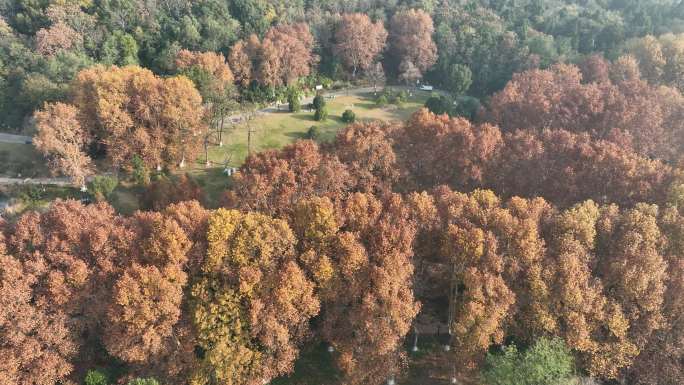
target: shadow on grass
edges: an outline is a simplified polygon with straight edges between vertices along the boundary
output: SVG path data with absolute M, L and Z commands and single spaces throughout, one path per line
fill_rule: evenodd
M 307 132 L 287 132 L 286 134 L 285 132 L 285 136 L 292 138 L 295 140 L 307 139 Z
M 306 113 L 299 113 L 292 115 L 292 118 L 303 121 L 317 122 L 316 121 L 314 118 L 314 114 L 313 113 L 309 113 L 311 114 L 304 112 Z
M 369 101 L 370 102 L 358 102 L 354 104 L 355 107 L 369 110 L 372 109 L 379 108 L 377 104 Z

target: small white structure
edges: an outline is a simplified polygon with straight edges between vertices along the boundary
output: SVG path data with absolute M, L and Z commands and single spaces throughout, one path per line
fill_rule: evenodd
M 424 84 L 422 85 L 421 85 L 419 89 L 423 91 L 433 91 L 434 89 L 434 87 L 430 85 Z
M 227 167 L 222 171 L 228 176 L 232 176 L 238 172 L 238 169 L 234 167 Z
M 321 90 L 323 89 L 323 85 L 316 85 L 315 88 L 315 90 Z

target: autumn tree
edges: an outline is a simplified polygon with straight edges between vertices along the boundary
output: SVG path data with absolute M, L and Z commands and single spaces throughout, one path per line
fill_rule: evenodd
M 109 206 L 105 204 L 97 204 L 86 206 L 74 201 L 61 201 L 57 200 L 45 213 L 30 212 L 19 218 L 16 224 L 7 230 L 7 250 L 24 268 L 24 277 L 30 290 L 24 300 L 14 296 L 13 301 L 25 302 L 25 310 L 33 313 L 30 322 L 22 321 L 15 324 L 24 329 L 12 329 L 16 334 L 9 341 L 19 347 L 26 343 L 33 345 L 30 353 L 8 349 L 10 356 L 23 356 L 25 361 L 22 375 L 47 376 L 36 383 L 52 383 L 71 372 L 70 359 L 86 363 L 95 358 L 95 349 L 102 334 L 101 326 L 106 317 L 112 287 L 121 268 L 125 266 L 133 235 Z M 37 367 L 38 362 L 44 366 L 45 372 Z M 23 284 L 17 283 L 17 288 L 21 290 Z M 13 314 L 2 311 L 3 316 Z M 21 361 L 8 361 L 10 365 Z M 50 350 L 41 353 L 41 348 Z M 25 333 L 29 339 L 20 336 Z M 48 347 L 54 343 L 60 345 Z
M 477 370 L 491 345 L 499 344 L 510 335 L 520 341 L 532 342 L 538 337 L 554 331 L 557 324 L 551 307 L 552 303 L 550 281 L 547 275 L 549 264 L 544 236 L 548 223 L 556 215 L 553 207 L 541 198 L 531 199 L 513 198 L 506 202 L 501 200 L 492 191 L 476 190 L 469 194 L 454 192 L 444 185 L 435 189 L 430 193 L 412 193 L 407 201 L 418 228 L 414 249 L 414 262 L 421 272 L 415 279 L 426 301 L 446 301 L 448 305 L 438 309 L 438 316 L 448 323 L 454 353 L 449 357 L 463 374 Z
M 234 77 L 223 55 L 211 52 L 195 52 L 187 50 L 181 50 L 177 53 L 175 64 L 177 71 L 191 79 L 202 96 L 207 109 L 207 114 L 210 125 L 217 133 L 217 141 L 222 144 L 222 137 L 226 115 L 232 110 L 237 109 L 236 95 L 233 83 Z
M 130 219 L 129 225 L 135 235 L 129 250 L 129 261 L 112 289 L 113 299 L 107 313 L 109 321 L 105 329 L 104 341 L 110 354 L 127 362 L 135 363 L 144 362 L 166 350 L 173 349 L 173 327 L 179 320 L 181 311 L 182 291 L 187 279 L 184 269 L 190 244 L 181 227 L 174 221 L 158 213 L 139 213 Z
M 566 207 L 578 201 L 592 199 L 598 202 L 613 202 L 623 205 L 631 205 L 641 201 L 659 202 L 664 199 L 667 187 L 672 179 L 672 169 L 660 161 L 649 159 L 636 153 L 629 148 L 604 140 L 594 140 L 587 134 L 575 134 L 562 130 L 547 130 L 537 134 L 531 131 L 520 131 L 504 135 L 503 142 L 498 156 L 490 163 L 485 179 L 487 185 L 493 188 L 500 194 L 507 196 L 518 195 L 528 197 L 541 196 L 560 206 Z
M 649 157 L 654 157 L 666 160 L 676 160 L 681 144 L 679 137 L 682 129 L 680 116 L 682 95 L 675 89 L 651 86 L 639 78 L 638 66 L 628 57 L 624 57 L 613 63 L 609 71 L 610 82 L 584 82 L 578 67 L 562 64 L 555 65 L 547 70 L 531 70 L 515 75 L 502 91 L 492 96 L 488 116 L 489 120 L 497 124 L 505 131 L 525 130 L 563 129 L 577 133 L 587 132 L 595 138 L 611 140 L 622 146 L 631 147 L 637 152 Z
M 257 211 L 274 215 L 282 215 L 289 212 L 295 203 L 303 199 L 314 196 L 322 196 L 337 197 L 350 187 L 350 176 L 346 166 L 341 163 L 335 155 L 329 155 L 321 151 L 315 141 L 299 141 L 280 150 L 270 150 L 250 155 L 235 177 L 233 189 L 225 195 L 226 206 Z
M 390 52 L 395 59 L 397 63 L 411 62 L 422 74 L 435 64 L 437 57 L 437 49 L 432 37 L 434 30 L 433 21 L 429 14 L 422 10 L 409 9 L 409 10 L 397 12 L 392 18 L 390 24 L 389 40 Z
M 135 228 L 140 229 L 137 233 L 140 240 L 137 244 L 148 245 L 134 250 L 141 250 L 149 255 L 161 255 L 153 265 L 149 262 L 139 265 L 154 272 L 162 272 L 162 278 L 158 280 L 157 291 L 146 291 L 144 296 L 130 298 L 137 298 L 139 304 L 131 308 L 145 309 L 142 305 L 149 306 L 155 316 L 136 317 L 132 319 L 145 320 L 151 326 L 145 335 L 154 336 L 161 344 L 157 345 L 146 342 L 142 348 L 134 347 L 131 351 L 146 349 L 150 354 L 144 362 L 133 362 L 134 367 L 147 376 L 152 374 L 166 383 L 179 383 L 190 378 L 198 363 L 198 358 L 196 354 L 197 338 L 192 316 L 190 303 L 192 298 L 189 294 L 192 282 L 199 273 L 206 257 L 208 220 L 211 212 L 203 207 L 196 201 L 188 201 L 170 205 L 160 212 L 161 216 L 153 215 L 147 216 L 139 215 L 133 223 Z M 152 294 L 164 292 L 167 296 L 164 300 L 159 300 Z M 182 297 L 179 302 L 177 295 L 179 285 L 182 286 Z M 176 311 L 180 311 L 177 321 L 173 322 Z M 149 243 L 148 239 L 154 239 L 154 243 Z M 185 274 L 189 279 L 183 281 Z M 138 287 L 143 286 L 137 282 Z M 134 336 L 135 332 L 128 335 Z M 146 341 L 155 340 L 151 338 Z
M 30 264 L 26 265 L 16 258 L 5 254 L 0 246 L 0 358 L 0 384 L 25 384 L 48 385 L 67 380 L 74 367 L 71 361 L 76 357 L 78 347 L 75 331 L 69 328 L 69 321 L 63 312 L 43 308 L 34 302 L 33 286 L 39 281 Z
M 344 374 L 345 382 L 352 384 L 379 384 L 386 381 L 388 377 L 400 375 L 406 360 L 401 345 L 420 307 L 414 297 L 412 285 L 413 266 L 411 262 L 412 251 L 411 247 L 415 229 L 402 198 L 397 195 L 389 195 L 381 200 L 369 194 L 354 193 L 342 203 L 338 215 L 330 216 L 330 204 L 313 200 L 308 208 L 299 205 L 294 227 L 315 245 L 329 241 L 328 254 L 318 253 L 315 246 L 302 256 L 314 267 L 314 275 L 319 277 L 323 307 L 322 336 L 335 348 L 337 364 Z M 336 232 L 335 236 L 326 239 L 324 235 Z M 341 290 L 349 295 L 339 296 Z M 321 268 L 329 265 L 332 269 Z
M 290 85 L 299 78 L 309 75 L 312 65 L 318 60 L 312 53 L 314 41 L 307 24 L 303 23 L 295 24 L 281 24 L 270 29 L 266 34 L 261 44 L 261 62 L 258 77 L 263 84 L 271 86 Z
M 251 35 L 245 40 L 238 41 L 232 48 L 228 60 L 238 82 L 245 87 L 253 80 L 257 80 L 262 86 L 275 87 L 286 85 L 290 85 L 299 78 L 309 75 L 313 65 L 319 60 L 313 53 L 314 39 L 307 24 L 302 23 L 294 24 L 280 24 L 269 29 L 261 40 L 255 35 Z
M 250 35 L 247 39 L 236 42 L 233 46 L 228 57 L 228 62 L 237 82 L 244 87 L 247 87 L 254 78 L 256 74 L 255 75 L 259 51 L 261 43 L 256 35 Z
M 202 268 L 203 275 L 193 287 L 193 317 L 199 344 L 203 350 L 202 358 L 191 379 L 192 383 L 203 384 L 217 381 L 228 384 L 259 384 L 291 372 L 301 344 L 307 333 L 309 319 L 318 313 L 319 303 L 313 294 L 314 287 L 297 263 L 294 250 L 295 238 L 287 223 L 261 214 L 243 214 L 237 211 L 219 209 L 209 219 L 207 257 Z
M 170 168 L 183 167 L 186 161 L 194 161 L 199 151 L 204 130 L 202 99 L 190 80 L 184 77 L 158 78 L 151 71 L 132 66 L 122 68 L 95 66 L 80 72 L 72 85 L 72 107 L 61 105 L 48 105 L 44 111 L 37 113 L 39 145 L 52 157 L 59 160 L 57 165 L 80 178 L 84 175 L 83 167 L 89 165 L 89 158 L 104 158 L 111 167 L 130 169 L 132 161 L 137 155 L 148 168 Z M 88 156 L 76 153 L 76 148 L 88 149 Z M 57 113 L 61 119 L 50 119 Z M 70 144 L 63 148 L 60 144 Z
M 392 123 L 370 122 L 358 122 L 348 126 L 338 133 L 335 141 L 331 150 L 347 168 L 355 190 L 370 193 L 391 190 L 391 186 L 399 179 L 400 172 L 397 166 L 397 157 L 393 147 L 392 132 L 398 129 L 398 124 Z
M 627 45 L 627 52 L 631 55 L 638 61 L 641 73 L 646 80 L 651 83 L 656 84 L 660 83 L 664 72 L 664 68 L 667 63 L 662 50 L 662 46 L 657 38 L 651 35 L 630 41 Z
M 611 63 L 601 55 L 597 54 L 593 54 L 585 58 L 579 65 L 579 67 L 582 73 L 583 81 L 588 82 L 604 82 L 609 81 L 610 77 L 609 76 Z
M 456 189 L 469 191 L 484 184 L 486 173 L 492 160 L 503 147 L 502 137 L 498 128 L 487 124 L 477 126 L 462 118 L 451 118 L 446 115 L 436 115 L 422 108 L 393 133 L 395 151 L 402 170 L 405 170 L 405 179 L 401 182 L 402 188 L 417 190 L 429 189 L 446 183 Z
M 335 54 L 340 57 L 343 63 L 352 70 L 352 77 L 356 77 L 358 70 L 364 71 L 368 71 L 384 48 L 387 37 L 387 33 L 381 21 L 372 22 L 368 15 L 359 13 L 352 14 L 344 14 L 341 19 L 335 33 L 335 37 L 336 43 L 334 47 Z
M 180 50 L 177 54 L 175 62 L 176 67 L 181 71 L 190 69 L 194 67 L 210 76 L 207 86 L 214 87 L 213 92 L 220 92 L 231 85 L 234 79 L 231 70 L 228 66 L 225 59 L 222 54 L 210 52 L 195 52 L 187 50 Z
M 666 208 L 661 208 L 659 220 L 659 226 L 665 238 L 664 253 L 669 279 L 667 283 L 662 310 L 665 324 L 663 328 L 655 331 L 649 340 L 641 350 L 629 372 L 628 378 L 635 384 L 652 384 L 669 385 L 678 383 L 684 380 L 684 369 L 681 364 L 684 354 L 684 320 L 681 316 L 684 306 L 684 260 L 681 256 L 682 244 L 684 232 L 684 217 L 680 214 L 681 196 L 677 190 L 681 191 L 681 185 L 675 185 Z
M 77 49 L 81 47 L 83 43 L 83 36 L 66 24 L 61 22 L 59 22 L 47 28 L 44 28 L 36 32 L 36 50 L 41 54 L 47 56 L 52 56 L 62 51 L 66 51 L 73 48 Z
M 76 184 L 84 184 L 86 178 L 92 171 L 92 160 L 87 154 L 88 146 L 90 139 L 87 129 L 81 126 L 78 116 L 78 109 L 74 106 L 62 103 L 45 104 L 43 109 L 35 112 L 34 117 L 38 133 L 33 142 L 37 149 L 49 159 L 51 171 L 71 177 Z

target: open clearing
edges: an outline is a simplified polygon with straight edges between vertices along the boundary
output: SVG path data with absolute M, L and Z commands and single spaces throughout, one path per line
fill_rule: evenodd
M 372 120 L 394 121 L 405 120 L 414 112 L 422 106 L 429 95 L 424 92 L 412 95 L 402 106 L 390 105 L 383 107 L 377 107 L 372 94 L 351 95 L 347 96 L 343 95 L 326 101 L 329 113 L 327 121 L 319 122 L 314 120 L 314 112 L 305 109 L 294 114 L 286 111 L 269 113 L 254 118 L 249 124 L 252 128 L 252 151 L 257 152 L 269 149 L 280 148 L 299 139 L 305 138 L 307 132 L 312 125 L 318 127 L 320 134 L 320 141 L 331 141 L 340 129 L 347 125 L 341 119 L 342 113 L 348 108 L 356 114 L 357 121 Z M 209 151 L 209 160 L 215 164 L 225 164 L 229 159 L 229 166 L 240 166 L 248 154 L 248 136 L 249 128 L 245 122 L 224 131 L 224 147 L 212 146 Z

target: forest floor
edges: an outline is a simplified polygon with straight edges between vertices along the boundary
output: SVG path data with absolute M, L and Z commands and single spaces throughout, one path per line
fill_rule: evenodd
M 418 343 L 419 351 L 412 352 L 412 338 L 407 338 L 406 349 L 408 361 L 408 367 L 400 377 L 395 379 L 398 385 L 451 385 L 452 371 L 450 361 L 454 358 L 443 350 L 443 345 L 437 342 L 436 338 L 426 337 Z M 324 344 L 315 344 L 307 348 L 304 348 L 295 364 L 294 372 L 290 375 L 271 380 L 270 385 L 333 385 L 339 383 L 341 376 L 336 368 L 331 355 Z M 477 382 L 472 378 L 457 377 L 456 384 L 461 385 L 473 385 Z

